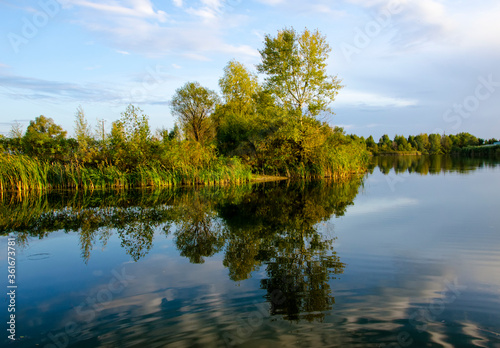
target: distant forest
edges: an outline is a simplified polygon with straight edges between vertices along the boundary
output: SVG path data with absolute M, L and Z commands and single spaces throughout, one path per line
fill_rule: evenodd
M 479 138 L 467 132 L 463 132 L 455 135 L 450 135 L 430 134 L 422 133 L 416 136 L 412 135 L 405 137 L 401 135 L 397 135 L 391 140 L 389 136 L 385 133 L 376 143 L 371 135 L 367 138 L 359 137 L 355 135 L 350 135 L 354 140 L 359 141 L 365 144 L 368 151 L 375 155 L 380 154 L 390 154 L 394 153 L 403 154 L 427 154 L 431 155 L 464 153 L 464 150 L 485 145 L 494 145 L 499 141 L 494 138 L 487 140 Z

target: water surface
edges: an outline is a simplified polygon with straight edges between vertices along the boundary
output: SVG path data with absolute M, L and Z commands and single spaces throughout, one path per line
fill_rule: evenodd
M 37 197 L 3 196 L 0 213 L 0 249 L 7 251 L 7 233 L 15 237 L 17 253 L 16 342 L 9 342 L 5 330 L 1 342 L 14 347 L 228 347 L 234 346 L 249 347 L 500 347 L 500 165 L 495 161 L 410 156 L 406 157 L 377 157 L 367 176 L 342 184 L 323 182 L 300 183 L 280 182 L 225 188 L 182 189 L 162 191 L 95 192 L 91 194 L 63 192 Z M 6 252 L 1 252 L 2 264 L 7 265 Z M 7 273 L 4 266 L 2 278 L 7 287 Z M 2 313 L 7 320 L 7 299 Z

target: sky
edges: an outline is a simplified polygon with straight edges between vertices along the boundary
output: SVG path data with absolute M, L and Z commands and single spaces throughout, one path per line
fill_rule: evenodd
M 344 86 L 331 106 L 336 114 L 326 118 L 330 124 L 343 127 L 347 133 L 378 139 L 384 134 L 391 136 L 427 133 L 454 134 L 466 131 L 484 139 L 500 137 L 500 1 L 494 0 L 228 0 L 0 0 L 0 134 L 7 135 L 16 121 L 25 127 L 39 115 L 50 117 L 72 135 L 77 107 L 81 105 L 89 122 L 94 126 L 103 119 L 107 131 L 131 102 L 149 115 L 151 128 L 173 128 L 175 121 L 168 104 L 176 90 L 190 80 L 220 93 L 218 82 L 227 63 L 233 59 L 240 61 L 255 73 L 265 35 L 275 36 L 279 29 L 292 27 L 298 31 L 318 29 L 327 39 L 332 49 L 328 61 L 328 73 L 341 79 Z

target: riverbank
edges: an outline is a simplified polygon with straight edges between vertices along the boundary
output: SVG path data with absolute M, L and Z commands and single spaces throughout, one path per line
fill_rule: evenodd
M 176 186 L 191 186 L 236 185 L 253 182 L 264 182 L 285 180 L 297 177 L 296 175 L 288 176 L 278 174 L 272 175 L 253 173 L 251 167 L 237 158 L 229 158 L 219 157 L 209 162 L 208 166 L 184 166 L 170 167 L 157 163 L 150 165 L 141 165 L 131 170 L 126 171 L 114 165 L 101 164 L 96 166 L 85 165 L 77 162 L 71 162 L 67 163 L 42 161 L 25 155 L 15 155 L 5 154 L 0 159 L 0 192 L 38 192 L 50 190 L 80 190 L 87 191 L 113 189 L 151 188 L 160 188 Z M 365 171 L 364 161 L 344 163 L 336 161 L 326 173 L 311 174 L 301 179 L 315 179 L 327 178 L 342 181 L 358 173 Z
M 500 145 L 483 145 L 481 146 L 473 146 L 465 147 L 453 150 L 451 154 L 455 156 L 480 157 L 495 158 L 500 159 Z

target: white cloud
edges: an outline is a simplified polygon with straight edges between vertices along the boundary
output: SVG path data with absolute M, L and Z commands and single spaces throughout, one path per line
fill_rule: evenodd
M 419 201 L 414 199 L 401 197 L 403 198 L 387 199 L 380 199 L 367 202 L 359 202 L 354 205 L 350 207 L 348 212 L 346 215 L 350 217 L 354 215 L 363 215 L 373 213 L 378 213 L 390 211 L 395 211 L 400 208 L 417 205 Z
M 500 4 L 496 4 L 488 8 L 476 8 L 470 11 L 460 13 L 456 15 L 456 21 L 460 23 L 459 32 L 459 36 L 463 45 L 465 46 L 474 48 L 479 47 L 487 48 L 489 52 L 496 51 L 497 54 L 500 49 L 500 37 L 498 34 L 500 31 Z
M 345 11 L 341 9 L 339 2 L 333 2 L 330 0 L 313 0 L 309 1 L 293 0 L 257 0 L 259 3 L 276 8 L 283 13 L 291 13 L 298 14 L 304 17 L 306 17 L 312 14 L 319 15 L 326 15 L 330 17 L 342 17 L 346 15 Z
M 266 5 L 274 6 L 278 5 L 285 4 L 286 0 L 256 0 L 259 2 Z
M 486 0 L 467 4 L 446 0 L 399 0 L 400 6 L 390 14 L 390 29 L 394 34 L 391 44 L 400 48 L 406 48 L 419 46 L 430 43 L 455 47 L 461 45 L 469 48 L 481 46 L 496 50 L 500 49 L 500 37 L 498 33 L 500 29 L 500 6 L 497 1 Z M 395 0 L 344 0 L 365 8 L 372 12 L 369 16 L 376 17 L 390 9 Z
M 442 1 L 434 0 L 401 0 L 394 2 L 394 0 L 347 0 L 347 2 L 356 4 L 371 11 L 370 18 L 371 22 L 375 18 L 388 19 L 390 28 L 396 33 L 391 43 L 402 48 L 406 48 L 420 45 L 429 42 L 440 42 L 448 40 L 456 24 L 454 20 L 451 16 L 449 10 Z
M 374 93 L 365 92 L 359 91 L 352 91 L 346 90 L 340 92 L 336 99 L 336 104 L 343 106 L 352 106 L 375 107 L 405 107 L 414 106 L 418 104 L 417 100 L 410 99 L 387 96 L 382 95 Z
M 183 0 L 172 0 L 172 1 L 174 5 L 174 6 L 178 7 L 182 7 L 183 5 Z
M 143 18 L 153 18 L 162 22 L 166 22 L 167 14 L 163 11 L 155 11 L 150 0 L 132 0 L 124 1 L 131 6 L 118 5 L 115 1 L 96 2 L 85 0 L 59 0 L 65 6 L 77 6 L 94 10 L 110 15 Z
M 213 22 L 218 20 L 223 13 L 223 9 L 224 5 L 221 0 L 201 0 L 201 2 L 204 6 L 197 8 L 190 7 L 185 11 L 188 13 L 199 17 L 203 19 L 207 23 Z
M 124 55 L 130 55 L 130 53 L 126 51 L 118 50 L 116 50 L 116 52 L 121 54 Z
M 74 22 L 99 35 L 99 39 L 105 41 L 117 51 L 123 54 L 135 53 L 150 57 L 159 57 L 167 55 L 173 55 L 198 60 L 210 60 L 210 55 L 218 53 L 231 54 L 237 58 L 256 57 L 259 52 L 245 45 L 235 45 L 225 42 L 228 28 L 234 26 L 239 25 L 246 20 L 245 16 L 233 13 L 229 16 L 225 16 L 224 2 L 220 0 L 201 0 L 196 7 L 184 8 L 184 14 L 165 22 L 166 16 L 164 12 L 156 10 L 150 0 L 129 0 L 124 4 L 120 5 L 109 0 L 102 3 L 86 0 L 65 0 L 65 6 L 72 6 L 77 11 L 72 11 L 77 18 Z M 177 5 L 186 5 L 181 1 L 176 1 Z

